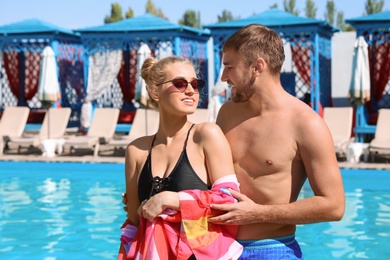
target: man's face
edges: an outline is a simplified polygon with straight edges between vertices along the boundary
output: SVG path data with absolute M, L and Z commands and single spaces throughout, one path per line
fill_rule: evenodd
M 253 93 L 253 89 L 252 86 L 255 80 L 255 76 L 252 72 L 251 67 L 246 65 L 241 55 L 232 50 L 227 50 L 223 53 L 223 57 L 222 61 L 225 67 L 222 75 L 221 80 L 227 83 L 232 86 L 232 101 L 236 103 L 240 102 L 244 102 L 248 100 Z

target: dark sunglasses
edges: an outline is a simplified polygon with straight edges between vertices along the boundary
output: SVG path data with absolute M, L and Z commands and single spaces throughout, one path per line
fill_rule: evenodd
M 188 82 L 186 79 L 182 78 L 174 78 L 176 79 L 169 80 L 165 82 L 157 84 L 156 86 L 157 86 L 170 82 L 181 92 L 184 92 L 187 88 L 189 83 L 190 83 L 195 92 L 196 93 L 197 93 L 201 92 L 206 83 L 205 82 L 204 80 L 200 79 L 193 79 L 192 81 Z

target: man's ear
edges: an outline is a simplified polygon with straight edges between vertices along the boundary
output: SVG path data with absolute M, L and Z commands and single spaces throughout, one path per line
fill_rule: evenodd
M 265 59 L 258 57 L 260 58 L 257 58 L 255 62 L 253 68 L 254 66 L 254 71 L 257 75 L 257 73 L 260 74 L 263 72 L 266 66 L 266 64 L 264 60 Z

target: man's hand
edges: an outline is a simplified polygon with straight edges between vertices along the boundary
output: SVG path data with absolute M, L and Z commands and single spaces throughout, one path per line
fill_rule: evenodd
M 208 218 L 209 222 L 217 224 L 225 224 L 242 225 L 251 224 L 257 222 L 256 217 L 258 213 L 258 209 L 259 205 L 254 202 L 246 196 L 234 190 L 230 190 L 232 196 L 236 198 L 238 201 L 237 203 L 229 204 L 211 204 L 210 207 L 216 210 L 225 211 L 226 213 L 214 217 Z
M 127 200 L 126 193 L 122 193 L 122 202 L 124 205 L 123 209 L 126 213 L 127 211 Z

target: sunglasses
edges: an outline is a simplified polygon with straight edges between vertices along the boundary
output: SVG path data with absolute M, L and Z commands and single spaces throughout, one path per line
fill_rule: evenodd
M 204 80 L 200 79 L 193 79 L 192 81 L 188 82 L 186 79 L 182 78 L 177 78 L 155 85 L 157 86 L 170 82 L 181 92 L 184 92 L 187 88 L 190 83 L 192 87 L 193 88 L 195 93 L 197 93 L 201 92 L 206 83 L 205 82 Z

